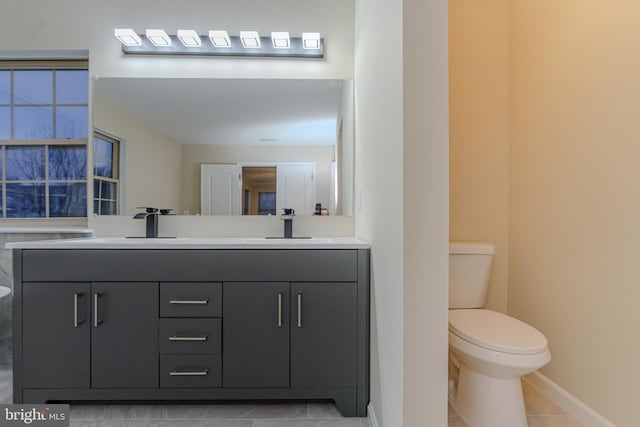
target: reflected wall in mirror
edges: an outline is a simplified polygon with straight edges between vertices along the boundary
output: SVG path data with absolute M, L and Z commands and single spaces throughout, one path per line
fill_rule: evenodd
M 351 215 L 353 192 L 353 84 L 351 80 L 293 79 L 193 79 L 171 78 L 97 78 L 94 87 L 94 129 L 120 142 L 118 168 L 119 195 L 117 212 L 123 215 L 133 215 L 136 206 L 153 206 L 171 208 L 178 214 L 266 215 L 280 212 L 282 207 L 295 207 L 297 215 L 313 215 L 318 203 L 332 215 Z M 230 183 L 234 194 L 232 211 L 212 208 L 208 203 L 216 203 L 227 191 L 208 181 L 207 168 L 216 165 L 237 168 L 238 173 Z M 309 187 L 301 185 L 299 175 L 293 174 L 294 166 L 304 165 L 311 167 Z M 275 189 L 257 183 L 268 169 L 276 172 Z

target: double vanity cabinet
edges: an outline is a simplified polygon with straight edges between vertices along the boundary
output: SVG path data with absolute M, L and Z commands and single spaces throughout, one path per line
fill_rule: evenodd
M 369 251 L 366 243 L 353 239 L 325 239 L 325 243 L 250 242 L 216 239 L 190 239 L 132 243 L 114 238 L 14 244 L 14 402 L 19 403 L 40 403 L 49 401 L 220 400 L 333 400 L 345 416 L 365 416 L 369 395 Z

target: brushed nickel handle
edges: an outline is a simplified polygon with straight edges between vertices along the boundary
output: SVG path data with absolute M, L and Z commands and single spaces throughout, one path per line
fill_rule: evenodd
M 283 295 L 282 293 L 278 293 L 278 327 L 281 328 L 282 326 L 282 299 Z
M 97 328 L 101 323 L 102 325 L 102 321 L 98 319 L 98 300 L 102 295 L 102 293 L 96 292 L 94 295 L 94 327 Z
M 301 318 L 302 314 L 302 310 L 301 306 L 302 302 L 302 295 L 299 293 L 297 296 L 298 303 L 297 306 L 297 317 L 298 315 L 297 323 L 297 327 L 300 328 L 302 327 L 302 322 Z
M 77 328 L 81 323 L 82 325 L 83 321 L 78 319 L 78 300 L 81 295 L 82 297 L 82 293 L 75 293 L 74 296 L 74 304 L 73 311 L 74 309 L 73 316 L 73 324 L 74 328 Z
M 172 299 L 171 301 L 170 299 L 170 304 L 183 304 L 200 305 L 204 305 L 208 304 L 209 300 L 208 299 L 202 300 L 184 300 Z
M 204 376 L 208 375 L 208 369 L 205 369 L 201 371 L 182 371 L 176 370 L 168 372 L 170 376 Z
M 203 335 L 205 336 L 171 336 L 169 337 L 169 341 L 207 341 L 208 339 L 208 335 Z

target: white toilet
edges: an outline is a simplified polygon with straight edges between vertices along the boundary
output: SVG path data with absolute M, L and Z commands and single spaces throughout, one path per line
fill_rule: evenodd
M 495 248 L 488 244 L 451 242 L 449 249 L 449 345 L 450 352 L 449 397 L 450 403 L 460 418 L 470 427 L 527 427 L 520 377 L 540 368 L 548 363 L 551 358 L 546 337 L 534 328 L 521 321 L 494 311 L 483 309 L 488 289 L 491 263 Z

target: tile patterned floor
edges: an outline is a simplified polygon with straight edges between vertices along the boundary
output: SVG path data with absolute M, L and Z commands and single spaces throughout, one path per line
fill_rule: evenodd
M 303 404 L 248 404 L 138 405 L 71 405 L 71 427 L 370 427 L 366 418 L 343 418 L 333 404 L 313 403 Z M 583 427 L 580 423 L 566 414 L 534 386 L 524 379 L 523 386 L 528 423 L 529 427 Z M 12 403 L 12 376 L 10 370 L 0 368 L 0 403 Z M 467 427 L 449 406 L 448 427 Z
M 525 401 L 525 408 L 529 427 L 583 427 L 579 422 L 565 413 L 534 386 L 524 378 L 522 382 Z M 456 415 L 454 410 L 449 405 L 449 412 L 448 427 L 466 427 L 466 424 Z
M 107 405 L 71 405 L 71 427 L 370 427 L 366 418 L 346 418 L 341 416 L 334 404 L 325 403 L 275 404 L 236 403 L 232 404 L 213 404 Z M 12 403 L 12 372 L 6 368 L 0 368 L 0 403 Z

